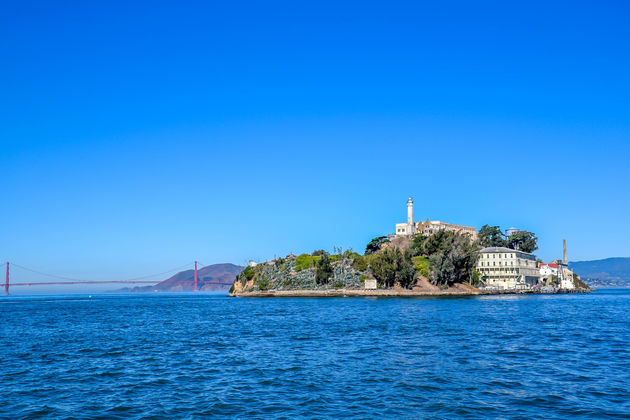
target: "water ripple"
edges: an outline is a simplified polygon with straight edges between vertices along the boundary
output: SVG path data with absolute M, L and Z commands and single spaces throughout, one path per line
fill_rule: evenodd
M 212 296 L 118 296 L 0 299 L 0 355 L 0 382 L 3 386 L 0 418 L 184 418 L 225 416 L 239 418 L 348 417 L 361 418 L 617 418 L 630 416 L 630 291 L 599 291 L 590 295 L 407 299 L 384 298 L 278 299 L 235 299 Z

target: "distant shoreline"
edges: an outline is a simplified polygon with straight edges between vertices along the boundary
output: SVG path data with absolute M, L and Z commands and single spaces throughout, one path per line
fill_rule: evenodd
M 384 289 L 369 290 L 351 289 L 336 289 L 332 290 L 288 290 L 258 291 L 231 293 L 227 295 L 230 297 L 421 297 L 426 296 L 430 297 L 465 296 L 509 295 L 532 294 L 548 295 L 553 294 L 588 293 L 592 291 L 584 289 L 558 290 L 551 292 L 543 292 L 526 289 L 522 290 L 490 291 L 454 290 L 424 291 Z

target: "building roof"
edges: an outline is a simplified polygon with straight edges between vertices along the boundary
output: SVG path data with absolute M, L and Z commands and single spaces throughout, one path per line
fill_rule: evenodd
M 558 268 L 558 264 L 554 263 L 541 263 L 540 262 L 539 267 L 546 266 L 548 266 L 554 268 Z
M 517 252 L 528 255 L 534 255 L 532 254 L 521 251 L 508 248 L 504 247 L 487 247 L 482 249 L 478 252 L 487 253 L 510 253 Z

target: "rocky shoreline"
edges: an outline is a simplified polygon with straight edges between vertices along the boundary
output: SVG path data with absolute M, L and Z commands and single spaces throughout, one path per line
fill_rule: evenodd
M 457 296 L 503 295 L 538 294 L 557 294 L 580 293 L 588 293 L 592 290 L 582 289 L 577 289 L 565 290 L 561 289 L 545 292 L 531 289 L 519 290 L 454 290 L 450 289 L 444 290 L 414 290 L 380 289 L 371 290 L 359 289 L 331 289 L 327 290 L 278 290 L 254 291 L 231 293 L 227 296 L 234 297 L 413 297 L 434 296 L 438 297 Z

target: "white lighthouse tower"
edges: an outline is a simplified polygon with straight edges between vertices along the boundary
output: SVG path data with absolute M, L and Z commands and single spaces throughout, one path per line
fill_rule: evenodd
M 416 234 L 415 233 L 415 226 L 413 218 L 413 198 L 409 197 L 407 204 L 408 213 L 407 228 L 407 234 L 412 235 Z

